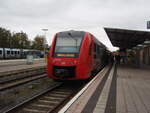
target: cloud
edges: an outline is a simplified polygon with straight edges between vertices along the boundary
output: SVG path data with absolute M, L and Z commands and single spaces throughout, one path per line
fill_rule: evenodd
M 28 0 L 0 0 L 0 25 L 13 31 L 17 32 L 22 30 L 28 34 L 29 38 L 33 39 L 37 34 L 43 34 L 41 28 L 48 28 L 47 37 L 49 44 L 51 41 L 53 36 L 56 32 L 73 29 L 78 30 L 83 30 L 91 32 L 110 48 L 114 49 L 109 41 L 109 40 L 102 27 L 115 27 L 131 29 L 139 29 L 146 30 L 146 22 L 150 17 L 149 12 L 150 8 L 149 5 L 150 1 L 144 0 L 133 0 L 135 1 L 127 0 L 90 0 L 92 1 L 84 0 L 74 0 L 76 1 L 68 0 L 38 0 L 34 1 Z

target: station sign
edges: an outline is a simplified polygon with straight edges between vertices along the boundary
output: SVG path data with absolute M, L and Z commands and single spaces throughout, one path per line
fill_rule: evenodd
M 147 21 L 147 29 L 150 29 L 150 21 Z

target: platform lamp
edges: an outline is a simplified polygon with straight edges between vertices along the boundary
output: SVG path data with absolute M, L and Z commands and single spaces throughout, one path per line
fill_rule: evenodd
M 150 45 L 150 40 L 146 39 L 144 42 L 143 44 L 142 42 L 143 47 L 146 48 L 144 47 L 149 47 Z
M 42 30 L 44 33 L 44 38 L 43 42 L 44 54 L 45 61 L 46 63 L 46 58 L 47 60 L 46 55 L 46 31 L 47 33 L 48 29 L 42 29 Z
M 146 45 L 150 45 L 150 40 L 145 40 L 143 44 Z
M 139 44 L 136 46 L 137 50 L 140 50 L 144 48 L 144 45 L 140 44 Z
M 143 45 L 142 44 L 138 44 L 137 47 L 139 48 L 143 48 Z
M 137 48 L 135 47 L 131 48 L 134 50 Z
M 140 48 L 136 46 L 131 49 L 135 50 L 139 50 Z

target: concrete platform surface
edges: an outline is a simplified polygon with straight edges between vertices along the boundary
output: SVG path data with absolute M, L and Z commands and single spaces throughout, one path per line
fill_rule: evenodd
M 85 108 L 88 102 L 98 87 L 102 82 L 102 81 L 105 77 L 106 74 L 109 69 L 109 67 L 104 68 L 101 72 L 98 73 L 96 77 L 92 80 L 91 85 L 89 82 L 88 87 L 86 84 L 85 88 L 82 88 L 86 90 L 85 91 L 81 91 L 74 97 L 76 98 L 74 98 L 63 108 L 58 112 L 61 113 L 82 113 L 84 108 Z M 90 106 L 90 108 L 88 109 L 90 109 L 94 107 Z M 94 97 L 97 97 L 97 95 L 95 96 L 94 94 Z M 80 93 L 80 92 L 82 92 L 81 96 Z M 91 110 L 87 110 L 89 111 Z
M 27 64 L 25 60 L 21 60 L 20 62 L 20 60 L 16 60 L 16 63 L 15 61 L 7 62 L 8 63 L 4 62 L 6 63 L 3 62 L 3 64 L 0 64 L 0 73 L 11 71 L 17 70 L 21 70 L 31 68 L 37 67 L 46 66 L 46 62 L 42 59 L 40 60 L 34 60 L 33 64 Z
M 103 73 L 102 76 L 97 77 L 97 79 L 93 81 L 93 82 L 84 92 L 84 93 L 75 100 L 65 112 L 65 110 L 59 111 L 62 113 L 150 113 L 150 72 L 149 68 L 136 68 L 129 65 L 122 65 L 124 64 L 117 66 L 117 68 L 112 67 L 114 68 L 111 69 L 109 74 L 107 76 L 106 69 Z M 66 106 L 62 108 L 63 110 Z
M 130 66 L 130 67 L 126 65 L 120 65 L 117 70 L 117 104 L 116 109 L 117 113 L 150 113 L 150 71 L 149 69 L 141 68 L 135 68 Z
M 10 63 L 10 66 L 16 65 L 20 65 L 25 64 L 27 63 L 27 59 L 15 59 L 13 60 L 0 60 L 0 67 L 7 66 L 9 66 Z M 44 62 L 44 59 L 42 58 L 38 59 L 34 59 L 33 62 L 35 63 Z

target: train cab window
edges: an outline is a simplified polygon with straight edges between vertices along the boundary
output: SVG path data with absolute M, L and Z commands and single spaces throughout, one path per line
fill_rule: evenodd
M 18 54 L 20 54 L 19 50 L 17 53 Z
M 17 54 L 17 51 L 15 51 L 15 54 Z
M 57 35 L 57 37 L 55 46 L 54 55 L 56 57 L 77 57 L 79 53 L 81 44 L 82 42 L 83 36 L 73 34 L 65 33 L 67 34 L 63 34 Z
M 2 50 L 0 50 L 0 54 L 2 54 Z

